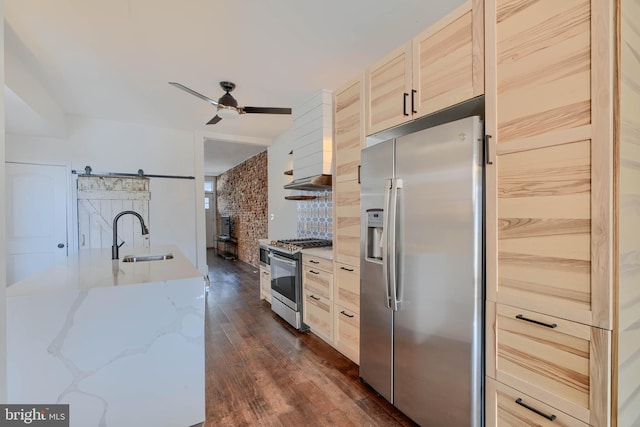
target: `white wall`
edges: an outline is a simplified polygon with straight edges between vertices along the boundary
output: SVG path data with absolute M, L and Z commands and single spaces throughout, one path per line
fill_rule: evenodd
M 198 144 L 192 132 L 70 116 L 67 118 L 68 134 L 66 138 L 52 138 L 7 134 L 6 139 L 6 161 L 65 165 L 70 170 L 84 171 L 85 166 L 89 164 L 94 172 L 109 172 L 136 173 L 140 168 L 147 174 L 194 176 L 195 180 L 151 178 L 150 185 L 151 192 L 149 229 L 151 244 L 176 244 L 201 271 L 206 272 L 206 247 L 198 242 L 198 234 L 204 234 L 204 230 L 198 230 L 197 226 L 200 215 L 204 224 L 204 209 L 198 210 L 198 201 L 202 198 L 203 176 L 196 174 L 203 169 L 202 150 L 197 151 Z M 77 225 L 73 224 L 75 229 L 68 238 L 77 245 Z M 71 179 L 70 198 L 75 200 L 75 179 Z
M 268 210 L 269 214 L 268 225 L 268 238 L 272 239 L 295 238 L 297 233 L 297 220 L 296 201 L 288 200 L 283 199 L 286 195 L 290 195 L 296 192 L 289 190 L 284 190 L 283 186 L 292 180 L 291 176 L 284 175 L 284 171 L 292 169 L 293 160 L 289 153 L 293 148 L 293 140 L 292 131 L 290 130 L 277 137 L 268 149 Z
M 6 357 L 6 320 L 6 276 L 4 273 L 0 275 L 0 402 L 7 402 L 6 387 L 7 382 L 6 369 L 7 360 Z M 5 152 L 4 95 L 4 91 L 0 91 L 0 212 L 5 212 Z M 2 214 L 0 222 L 0 271 L 6 272 L 6 238 L 5 219 L 6 215 Z M 4 88 L 4 43 L 0 43 L 0 82 Z M 4 35 L 4 1 L 0 0 L 0 34 Z

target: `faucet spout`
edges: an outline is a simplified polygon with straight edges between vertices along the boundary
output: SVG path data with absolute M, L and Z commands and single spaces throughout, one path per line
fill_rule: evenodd
M 116 215 L 113 221 L 113 233 L 112 256 L 113 260 L 119 259 L 119 246 L 117 242 L 117 223 L 119 218 L 124 215 L 129 214 L 136 216 L 139 220 L 141 225 L 142 235 L 146 235 L 150 233 L 147 227 L 144 222 L 144 220 L 140 214 L 134 211 L 127 210 L 121 212 Z

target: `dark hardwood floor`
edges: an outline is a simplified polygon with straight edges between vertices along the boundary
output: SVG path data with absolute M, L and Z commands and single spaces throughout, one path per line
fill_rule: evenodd
M 207 296 L 206 337 L 206 427 L 219 426 L 414 426 L 415 424 L 359 380 L 358 366 L 311 333 L 299 333 L 272 312 L 268 303 L 259 300 L 259 270 L 243 262 L 224 260 L 208 250 L 210 289 Z

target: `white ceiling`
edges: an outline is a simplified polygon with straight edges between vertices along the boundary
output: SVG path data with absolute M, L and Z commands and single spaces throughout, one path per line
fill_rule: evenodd
M 264 148 L 255 146 L 255 140 L 268 142 L 291 126 L 291 116 L 250 114 L 209 126 L 204 124 L 216 114 L 213 106 L 168 84 L 175 80 L 215 100 L 223 95 L 218 81 L 229 80 L 238 84 L 233 94 L 241 106 L 291 107 L 319 89 L 335 89 L 353 78 L 368 66 L 461 4 L 464 0 L 404 0 L 384 1 L 358 0 L 75 0 L 4 0 L 7 31 L 14 34 L 22 50 L 26 48 L 34 72 L 64 113 L 102 119 L 205 132 L 209 140 L 219 140 L 217 147 L 218 159 L 227 156 L 234 165 Z M 16 111 L 7 111 L 7 129 L 25 118 Z M 13 110 L 11 96 L 6 109 Z M 241 144 L 244 138 L 254 144 Z

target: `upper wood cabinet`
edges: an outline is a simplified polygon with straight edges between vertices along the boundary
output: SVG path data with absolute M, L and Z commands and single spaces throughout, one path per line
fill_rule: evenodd
M 358 179 L 358 171 L 360 164 L 360 152 L 364 145 L 363 120 L 363 80 L 359 78 L 347 84 L 344 88 L 335 92 L 334 102 L 335 110 L 334 122 L 335 126 L 334 144 L 336 152 L 335 159 L 335 182 L 342 182 Z
M 411 111 L 410 98 L 412 85 L 411 76 L 411 60 L 412 54 L 410 42 L 392 52 L 370 67 L 365 76 L 366 100 L 365 118 L 366 128 L 366 134 L 370 135 L 385 129 L 393 127 L 411 119 Z
M 392 52 L 370 67 L 365 76 L 366 96 L 366 134 L 370 135 L 456 104 L 484 93 L 484 69 L 483 0 L 469 0 L 461 6 L 409 42 Z

